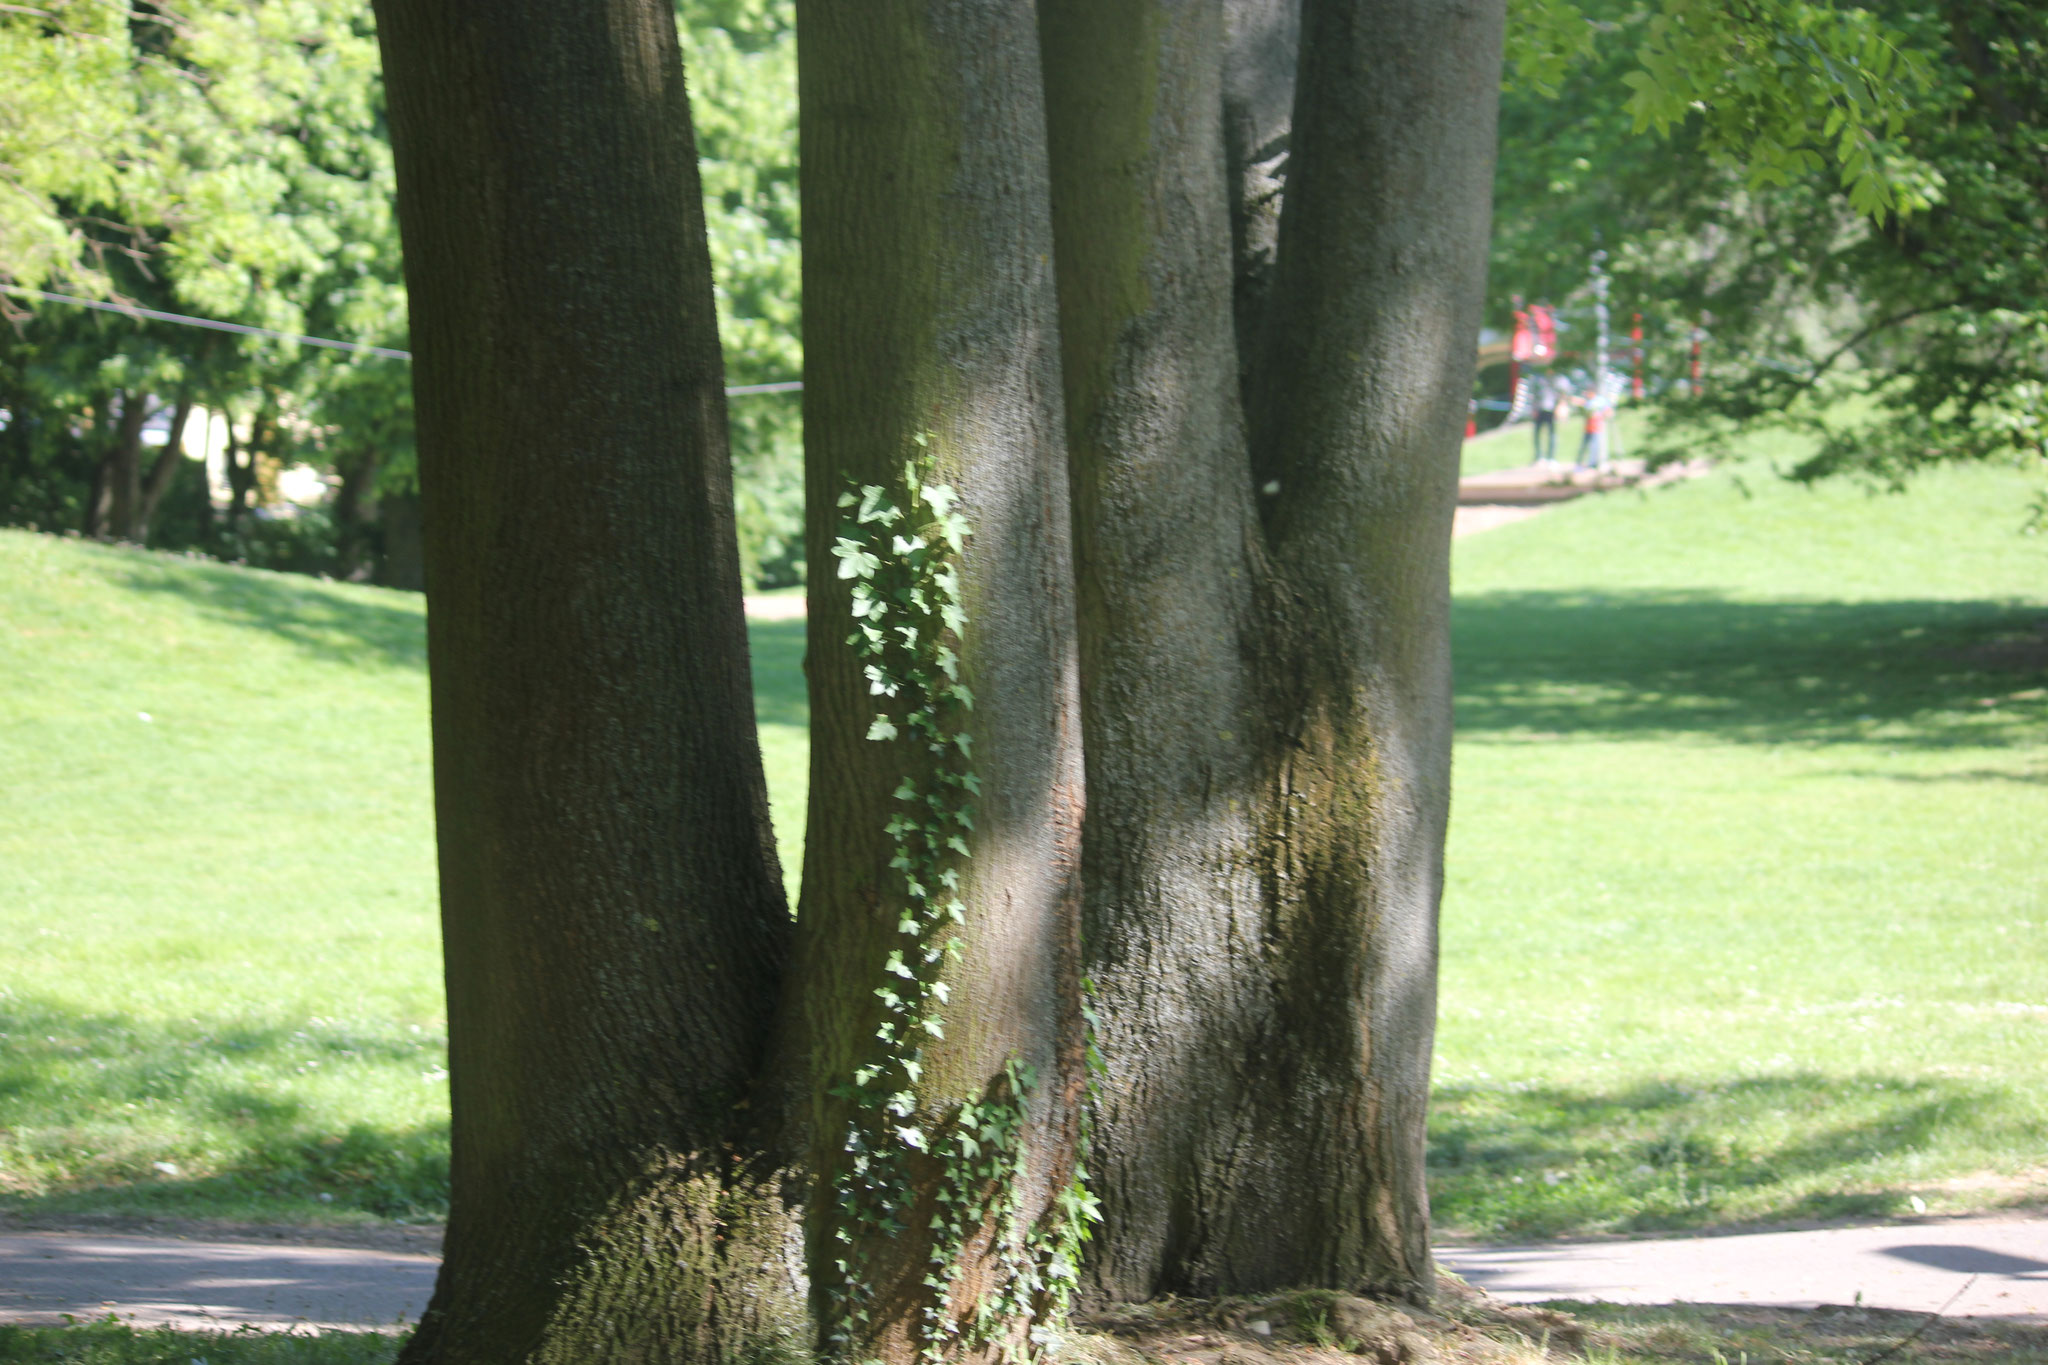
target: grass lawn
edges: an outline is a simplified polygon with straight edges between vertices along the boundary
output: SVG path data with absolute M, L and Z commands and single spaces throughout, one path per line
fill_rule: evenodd
M 1946 472 L 1901 498 L 1789 488 L 1751 466 L 1686 485 L 1577 503 L 1459 542 L 1456 554 L 1459 739 L 1447 899 L 1434 1156 L 1436 1209 L 1446 1232 L 1482 1238 L 1691 1226 L 1996 1205 L 2029 1196 L 2048 1157 L 2048 890 L 2038 851 L 2048 816 L 2048 543 L 2015 534 L 2030 485 L 2000 470 Z M 100 1212 L 307 1222 L 437 1217 L 445 1202 L 445 1038 L 436 939 L 419 598 L 0 530 L 0 1081 L 0 1211 L 52 1222 Z M 806 755 L 801 622 L 754 623 L 757 710 L 786 866 L 798 863 Z
M 1894 499 L 1844 485 L 1807 492 L 1750 468 L 1652 492 L 1583 501 L 1458 542 L 1454 560 L 1459 732 L 1448 865 L 1433 1155 L 1435 1210 L 1445 1230 L 1480 1237 L 1700 1226 L 1787 1219 L 1974 1208 L 2048 1191 L 2048 915 L 2041 832 L 2048 822 L 2048 542 L 2016 535 L 2029 487 L 2020 476 L 1985 470 L 1944 472 Z

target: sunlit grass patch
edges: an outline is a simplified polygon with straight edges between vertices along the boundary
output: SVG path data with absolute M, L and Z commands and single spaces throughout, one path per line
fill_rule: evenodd
M 0 1327 L 0 1362 L 45 1365 L 384 1365 L 396 1358 L 398 1343 L 392 1337 L 368 1332 L 291 1333 L 250 1328 L 227 1333 L 136 1328 L 109 1321 L 57 1327 Z

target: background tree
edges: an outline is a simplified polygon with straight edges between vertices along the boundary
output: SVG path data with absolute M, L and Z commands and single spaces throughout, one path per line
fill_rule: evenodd
M 2000 458 L 2039 462 L 2042 452 L 2043 199 L 2044 21 L 2035 6 L 1949 6 L 1904 0 L 1819 11 L 1773 4 L 1747 32 L 1727 13 L 1688 36 L 1656 8 L 1628 3 L 1586 6 L 1583 65 L 1558 64 L 1554 92 L 1511 87 L 1504 113 L 1494 291 L 1561 296 L 1584 278 L 1586 252 L 1597 238 L 1611 250 L 1617 298 L 1650 319 L 1657 373 L 1685 374 L 1688 331 L 1702 315 L 1711 319 L 1704 392 L 1665 394 L 1665 445 L 1712 450 L 1722 435 L 1760 422 L 1787 425 L 1816 437 L 1815 454 L 1795 471 L 1803 478 L 1858 471 L 1891 483 L 1933 460 Z M 1847 80 L 1837 88 L 1763 79 L 1764 71 L 1809 60 L 1821 48 Z M 1776 127 L 1761 156 L 1742 132 L 1746 121 Z M 1700 60 L 1702 44 L 1726 56 L 1718 65 Z M 1666 149 L 1651 135 L 1663 124 L 1673 141 Z

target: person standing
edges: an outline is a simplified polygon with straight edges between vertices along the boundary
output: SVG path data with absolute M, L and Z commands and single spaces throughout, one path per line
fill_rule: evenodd
M 1543 468 L 1556 464 L 1557 414 L 1563 395 L 1560 387 L 1547 370 L 1537 370 L 1530 379 L 1530 390 L 1535 463 Z

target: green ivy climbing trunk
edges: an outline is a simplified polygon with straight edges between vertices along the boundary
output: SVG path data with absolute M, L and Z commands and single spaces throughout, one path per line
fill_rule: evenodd
M 992 1359 L 1055 1315 L 1072 1276 L 1084 1042 L 1078 983 L 1078 860 L 1082 797 L 1065 471 L 1040 74 L 1032 7 L 1012 0 L 817 0 L 800 10 L 800 102 L 804 163 L 812 777 L 799 955 L 803 1028 L 815 1084 L 811 1148 L 818 1184 L 809 1219 L 817 1304 L 829 1348 L 859 1359 Z
M 1042 0 L 1053 191 L 1072 468 L 1088 785 L 1085 940 L 1106 1057 L 1092 1167 L 1106 1219 L 1087 1272 L 1094 1292 L 1125 1299 L 1319 1285 L 1423 1298 L 1432 1290 L 1423 1153 L 1449 761 L 1448 543 L 1483 278 L 1502 29 L 1500 0 L 1302 0 L 1296 67 L 1293 6 L 1278 1 Z
M 808 1336 L 795 1222 L 779 1194 L 783 1126 L 768 1071 L 790 937 L 752 719 L 711 278 L 674 17 L 667 0 L 602 0 L 582 5 L 381 0 L 378 5 L 410 294 L 427 580 L 435 790 L 451 1050 L 453 1195 L 444 1263 L 431 1304 L 401 1358 L 410 1365 L 748 1360 Z

